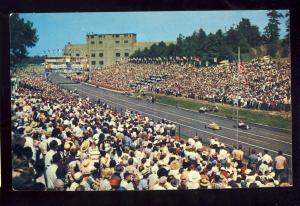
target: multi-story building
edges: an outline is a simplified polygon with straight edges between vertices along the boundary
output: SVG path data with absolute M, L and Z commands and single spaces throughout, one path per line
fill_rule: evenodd
M 132 33 L 123 33 L 121 34 L 88 34 L 86 37 L 86 44 L 73 44 L 69 43 L 65 45 L 64 54 L 66 56 L 81 58 L 83 57 L 87 58 L 90 67 L 95 68 L 112 65 L 123 60 L 125 60 L 131 56 L 134 52 L 138 50 L 142 50 L 147 47 L 149 48 L 153 44 L 159 42 L 137 42 L 136 38 L 136 34 Z M 171 42 L 165 42 L 168 46 Z

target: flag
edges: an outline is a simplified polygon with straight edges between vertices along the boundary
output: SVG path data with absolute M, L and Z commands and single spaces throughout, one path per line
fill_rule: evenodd
M 239 72 L 243 74 L 245 73 L 245 68 L 243 63 L 241 62 L 239 65 Z

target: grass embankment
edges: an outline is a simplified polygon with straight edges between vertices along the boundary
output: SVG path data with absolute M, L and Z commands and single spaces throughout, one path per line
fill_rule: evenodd
M 248 123 L 254 123 L 266 125 L 273 127 L 291 130 L 291 114 L 289 113 L 269 112 L 271 111 L 254 110 L 239 108 L 239 119 L 240 119 Z M 217 112 L 211 112 L 217 115 L 236 119 L 236 107 L 229 105 L 218 103 L 213 103 L 206 101 L 194 100 L 181 97 L 176 97 L 168 96 L 157 94 L 156 96 L 157 102 L 174 106 L 182 107 L 183 108 L 190 109 L 198 111 L 201 106 L 205 106 L 211 108 L 217 105 L 220 110 Z

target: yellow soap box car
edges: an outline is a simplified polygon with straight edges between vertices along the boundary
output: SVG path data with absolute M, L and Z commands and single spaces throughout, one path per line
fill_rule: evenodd
M 214 122 L 212 122 L 207 125 L 205 125 L 205 128 L 207 128 L 215 130 L 220 130 L 223 128 L 221 126 Z

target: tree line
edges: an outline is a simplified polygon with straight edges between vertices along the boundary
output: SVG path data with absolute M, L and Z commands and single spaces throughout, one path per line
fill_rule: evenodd
M 244 18 L 235 26 L 230 27 L 229 30 L 224 32 L 220 28 L 217 32 L 208 34 L 202 29 L 197 30 L 190 36 L 185 37 L 180 33 L 175 43 L 167 45 L 163 42 L 154 45 L 141 51 L 139 50 L 134 53 L 130 58 L 137 58 L 142 59 L 149 58 L 157 60 L 158 57 L 164 59 L 186 59 L 201 60 L 202 62 L 207 61 L 211 63 L 217 59 L 219 61 L 225 59 L 232 61 L 232 60 L 236 59 L 236 52 L 239 45 L 242 53 L 248 53 L 250 49 L 262 45 L 266 45 L 268 54 L 273 57 L 278 55 L 278 50 L 282 51 L 280 56 L 285 57 L 290 56 L 290 43 L 289 38 L 290 34 L 289 23 L 289 13 L 283 14 L 275 10 L 271 10 L 267 12 L 267 16 L 269 19 L 268 24 L 264 29 L 263 33 L 261 36 L 258 26 L 251 24 L 250 19 Z M 39 39 L 37 34 L 37 30 L 33 27 L 33 23 L 29 21 L 26 21 L 17 14 L 13 14 L 10 18 L 10 61 L 12 67 L 23 62 L 26 63 L 30 62 L 33 63 L 40 62 L 42 58 L 36 57 L 28 57 L 28 53 L 27 49 L 35 46 Z M 286 18 L 286 30 L 287 34 L 283 39 L 279 39 L 279 31 L 280 19 L 284 17 Z
M 157 57 L 166 58 L 175 57 L 186 58 L 190 58 L 199 59 L 203 62 L 213 63 L 217 59 L 218 61 L 226 59 L 230 61 L 235 60 L 238 47 L 240 47 L 242 53 L 249 53 L 251 48 L 254 48 L 263 45 L 265 45 L 267 49 L 267 54 L 273 57 L 278 56 L 278 51 L 283 49 L 282 56 L 285 57 L 289 55 L 289 13 L 286 13 L 286 30 L 287 34 L 283 39 L 279 40 L 280 24 L 280 18 L 284 17 L 282 14 L 275 10 L 271 10 L 266 13 L 269 19 L 267 26 L 264 29 L 263 35 L 260 33 L 259 28 L 251 23 L 249 19 L 243 17 L 241 20 L 236 26 L 234 25 L 224 32 L 220 29 L 213 33 L 207 34 L 204 30 L 200 28 L 199 31 L 194 31 L 192 35 L 186 37 L 181 34 L 177 37 L 176 42 L 166 45 L 163 41 L 153 45 L 149 48 L 145 48 L 144 50 L 137 50 L 130 58 L 137 58 L 141 59 L 148 58 L 156 59 Z

